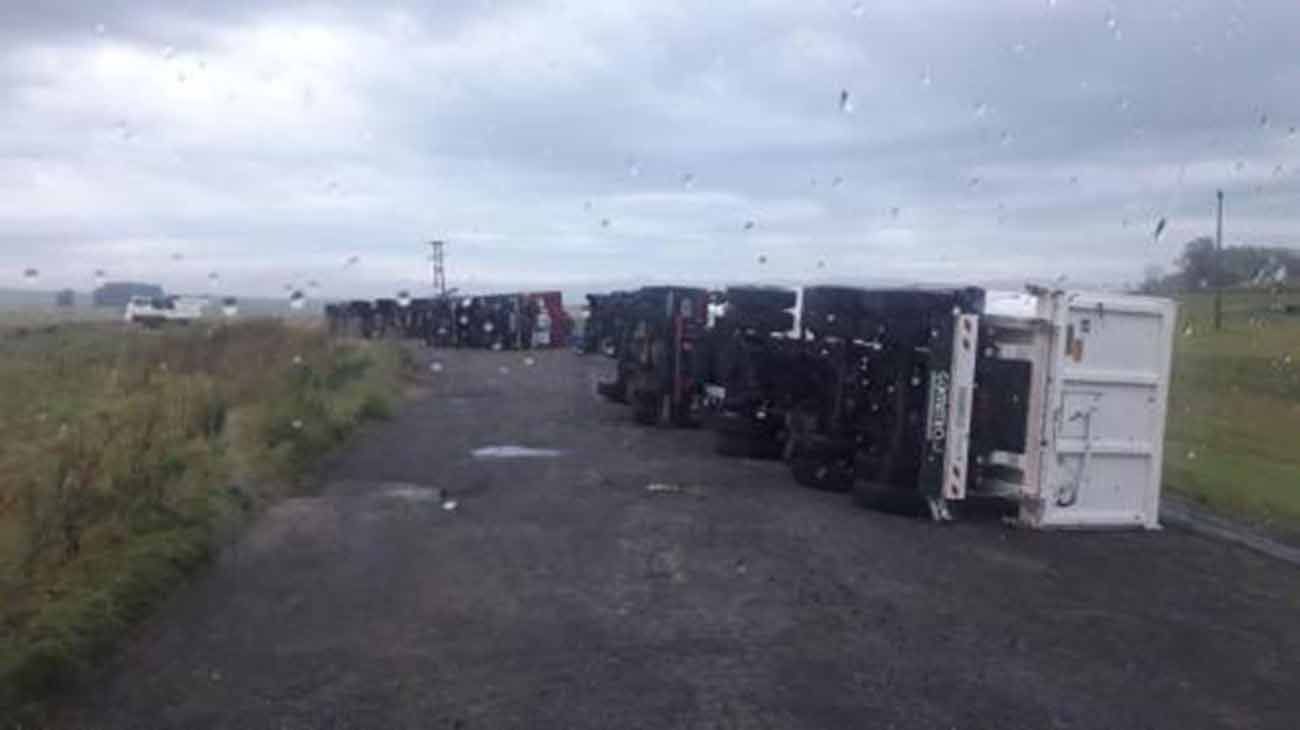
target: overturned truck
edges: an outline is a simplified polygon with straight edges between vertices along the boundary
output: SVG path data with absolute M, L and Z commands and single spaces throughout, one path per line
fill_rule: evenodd
M 803 288 L 794 321 L 796 291 L 738 286 L 716 295 L 723 312 L 705 331 L 693 307 L 706 293 L 701 290 L 660 287 L 640 292 L 606 328 L 623 334 L 618 342 L 619 378 L 601 387 L 605 395 L 635 403 L 639 421 L 710 427 L 720 454 L 785 459 L 799 484 L 851 493 L 861 505 L 891 511 L 920 512 L 944 522 L 965 509 L 989 508 L 1032 527 L 1157 527 L 1163 435 L 1175 317 L 1175 306 L 1168 300 L 1110 294 L 1037 290 L 1008 296 L 970 287 L 915 289 Z M 689 320 L 675 319 L 662 296 L 691 300 Z

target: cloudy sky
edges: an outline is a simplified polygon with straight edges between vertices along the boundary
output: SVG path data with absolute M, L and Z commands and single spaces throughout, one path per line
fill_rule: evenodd
M 446 239 L 450 285 L 475 290 L 522 287 L 602 288 L 637 281 L 939 281 L 1051 279 L 1108 284 L 1138 279 L 1146 266 L 1170 263 L 1184 240 L 1213 231 L 1214 188 L 1228 193 L 1227 242 L 1300 245 L 1300 2 L 1215 0 L 877 0 L 697 2 L 682 0 L 492 0 L 350 5 L 140 0 L 0 4 L 0 287 L 91 287 L 98 268 L 110 277 L 159 281 L 172 290 L 270 295 L 315 280 L 320 296 L 380 295 L 428 286 L 428 239 Z

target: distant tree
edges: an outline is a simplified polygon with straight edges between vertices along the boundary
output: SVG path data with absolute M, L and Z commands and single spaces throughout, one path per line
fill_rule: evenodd
M 1138 287 L 1139 293 L 1152 294 L 1159 293 L 1168 289 L 1163 267 L 1156 264 L 1150 264 L 1145 267 L 1142 283 Z
M 1184 288 L 1191 289 L 1199 288 L 1204 285 L 1213 285 L 1217 283 L 1215 260 L 1215 244 L 1213 239 L 1207 236 L 1203 236 L 1194 239 L 1185 244 L 1183 252 L 1176 262 Z

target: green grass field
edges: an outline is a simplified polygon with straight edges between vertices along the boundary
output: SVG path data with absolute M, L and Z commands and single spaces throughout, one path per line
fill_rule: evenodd
M 1259 292 L 1232 292 L 1225 295 L 1223 330 L 1213 331 L 1212 298 L 1201 293 L 1180 297 L 1180 332 L 1177 338 L 1168 419 L 1164 481 L 1167 489 L 1188 496 L 1218 512 L 1240 517 L 1292 536 L 1300 536 L 1300 316 L 1271 311 L 1273 296 Z M 1292 293 L 1281 301 L 1300 304 L 1300 295 Z
M 0 727 L 7 712 L 54 691 L 111 644 L 261 505 L 303 487 L 316 461 L 366 419 L 386 417 L 399 384 L 400 350 L 391 343 L 333 341 L 317 328 L 268 320 L 203 324 L 152 332 L 113 322 L 42 322 L 6 322 L 0 329 L 0 487 Z

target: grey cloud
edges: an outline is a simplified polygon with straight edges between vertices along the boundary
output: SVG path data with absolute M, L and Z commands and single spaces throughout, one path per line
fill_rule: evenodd
M 853 18 L 849 4 L 469 2 L 418 7 L 231 4 L 186 7 L 168 3 L 57 4 L 0 10 L 0 101 L 0 286 L 27 266 L 42 266 L 47 281 L 76 280 L 83 268 L 122 262 L 173 287 L 199 286 L 209 269 L 222 269 L 222 284 L 243 293 L 274 293 L 283 278 L 315 278 L 340 295 L 419 285 L 427 270 L 421 240 L 449 238 L 451 277 L 477 286 L 627 281 L 630 275 L 717 282 L 740 278 L 991 279 L 1070 277 L 1106 283 L 1138 277 L 1145 264 L 1169 262 L 1181 242 L 1208 229 L 1213 189 L 1230 191 L 1231 240 L 1295 244 L 1300 228 L 1290 202 L 1298 189 L 1300 80 L 1290 71 L 1300 7 L 1284 1 L 1232 5 L 1206 0 L 1130 3 L 882 2 Z M 1159 217 L 1169 218 L 1169 232 L 1158 245 L 1150 234 Z M 851 91 L 854 113 L 838 110 L 840 89 Z M 344 271 L 339 261 L 360 254 L 366 265 Z M 168 258 L 172 247 L 190 252 L 182 264 Z

